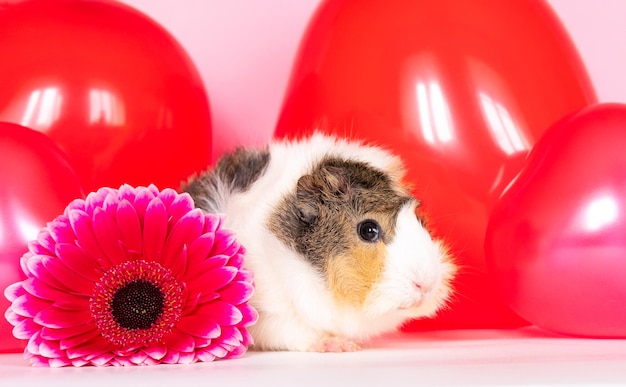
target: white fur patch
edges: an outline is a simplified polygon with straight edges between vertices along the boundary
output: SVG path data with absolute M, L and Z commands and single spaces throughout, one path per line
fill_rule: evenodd
M 415 209 L 407 204 L 399 213 L 396 227 L 396 234 L 392 242 L 386 246 L 388 255 L 383 277 L 371 293 L 366 306 L 368 313 L 381 314 L 404 309 L 413 318 L 432 316 L 447 300 L 450 290 L 447 280 L 451 275 L 451 268 L 446 258 L 446 253 L 439 243 L 433 241 L 430 235 L 419 222 L 415 214 Z

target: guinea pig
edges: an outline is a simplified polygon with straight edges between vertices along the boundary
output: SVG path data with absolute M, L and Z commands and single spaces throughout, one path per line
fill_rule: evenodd
M 384 333 L 393 331 L 409 320 L 432 316 L 445 305 L 451 294 L 455 267 L 442 242 L 433 239 L 417 215 L 418 200 L 410 195 L 410 188 L 403 182 L 404 170 L 400 158 L 378 147 L 319 134 L 297 141 L 276 141 L 261 149 L 240 148 L 222 157 L 213 168 L 191 178 L 181 187 L 193 197 L 196 206 L 208 212 L 225 214 L 225 227 L 234 231 L 247 252 L 245 266 L 254 272 L 255 291 L 249 303 L 259 311 L 259 321 L 249 329 L 255 344 L 251 349 L 332 352 L 356 351 L 364 341 Z

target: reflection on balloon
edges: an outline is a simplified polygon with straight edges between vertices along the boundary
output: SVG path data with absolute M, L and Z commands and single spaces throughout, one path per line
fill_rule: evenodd
M 69 164 L 67 157 L 50 139 L 40 133 L 15 124 L 0 123 L 0 198 L 0 293 L 0 315 L 3 315 L 10 303 L 2 296 L 4 290 L 8 285 L 24 279 L 20 266 L 20 258 L 27 250 L 27 242 L 36 239 L 39 231 L 46 223 L 60 214 L 71 200 L 82 197 L 83 193 L 78 178 Z M 0 321 L 0 352 L 15 351 L 23 349 L 24 344 L 13 337 L 11 326 L 3 317 Z
M 526 323 L 511 311 L 501 299 L 487 271 L 483 249 L 487 219 L 500 194 L 519 170 L 528 152 L 546 129 L 564 115 L 595 101 L 595 94 L 585 69 L 571 41 L 548 5 L 541 1 L 525 2 L 489 0 L 478 3 L 464 0 L 419 1 L 409 0 L 371 0 L 366 6 L 354 1 L 328 0 L 321 3 L 309 26 L 300 47 L 275 133 L 277 138 L 295 138 L 319 130 L 336 135 L 369 140 L 399 153 L 407 165 L 407 178 L 413 185 L 415 195 L 422 200 L 422 210 L 434 235 L 445 240 L 461 267 L 456 283 L 457 295 L 450 308 L 433 320 L 415 322 L 408 329 L 518 326 Z
M 534 147 L 519 174 L 502 195 L 490 217 L 486 235 L 485 248 L 487 263 L 503 297 L 516 312 L 529 321 L 541 327 L 565 334 L 595 337 L 626 337 L 626 282 L 623 277 L 626 271 L 626 154 L 623 149 L 626 136 L 626 104 L 596 104 L 585 108 L 573 116 L 565 118 L 550 128 Z
M 447 103 L 442 93 L 440 85 L 434 81 L 429 84 L 419 82 L 416 87 L 417 97 L 417 107 L 423 139 L 431 145 L 435 145 L 438 143 L 447 143 L 453 141 L 454 137 L 454 132 L 451 114 Z
M 112 126 L 120 126 L 124 125 L 126 121 L 124 105 L 117 96 L 110 91 L 103 89 L 94 88 L 89 90 L 89 125 L 102 124 Z
M 529 151 L 531 147 L 523 132 L 516 125 L 511 116 L 505 107 L 484 93 L 479 92 L 479 99 L 487 126 L 494 141 L 501 150 L 508 156 L 518 153 L 525 153 Z
M 193 63 L 184 50 L 166 30 L 144 15 L 122 3 L 109 0 L 69 0 L 65 1 L 26 1 L 5 3 L 0 9 L 0 35 L 2 39 L 3 59 L 0 64 L 0 120 L 19 124 L 47 134 L 67 153 L 85 189 L 91 192 L 102 186 L 116 187 L 124 183 L 135 185 L 156 184 L 160 187 L 176 187 L 191 174 L 205 168 L 210 161 L 211 137 L 211 120 L 208 101 L 204 85 Z

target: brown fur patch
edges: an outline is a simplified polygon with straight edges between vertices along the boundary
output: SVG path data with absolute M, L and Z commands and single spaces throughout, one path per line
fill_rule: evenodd
M 385 245 L 381 242 L 369 245 L 360 244 L 350 249 L 346 255 L 333 258 L 328 261 L 326 267 L 327 281 L 327 285 L 336 301 L 342 303 L 358 307 L 362 306 L 373 286 L 378 280 L 382 274 L 385 262 Z
M 185 192 L 189 193 L 194 200 L 195 206 L 207 212 L 222 212 L 226 211 L 221 201 L 222 197 L 226 192 L 220 192 L 225 189 L 230 195 L 234 192 L 245 192 L 263 175 L 270 162 L 270 154 L 268 149 L 257 150 L 250 148 L 239 148 L 221 157 L 214 168 L 210 168 L 199 176 L 193 176 L 180 188 Z

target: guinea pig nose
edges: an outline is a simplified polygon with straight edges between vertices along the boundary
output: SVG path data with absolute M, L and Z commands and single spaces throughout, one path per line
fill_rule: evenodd
M 432 289 L 432 285 L 427 283 L 415 281 L 413 283 L 414 288 L 422 294 L 429 294 Z

